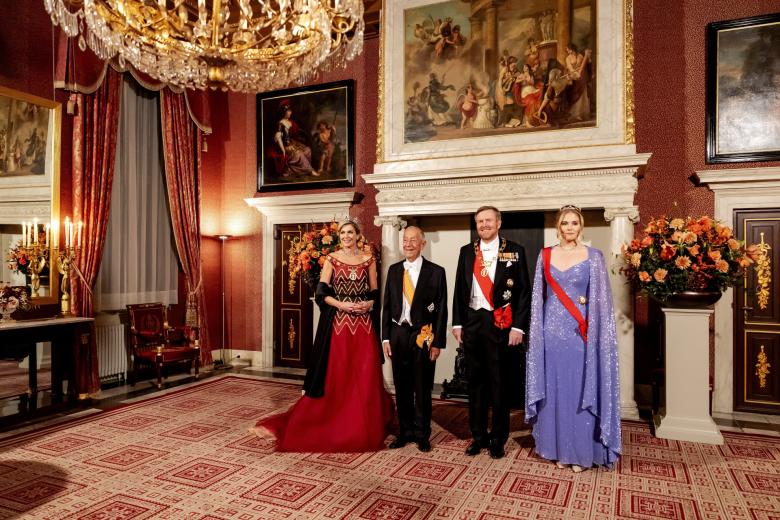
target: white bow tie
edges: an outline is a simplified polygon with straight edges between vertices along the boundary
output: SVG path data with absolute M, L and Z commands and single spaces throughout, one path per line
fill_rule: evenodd
M 479 248 L 484 252 L 488 252 L 497 251 L 498 249 L 498 245 L 496 244 L 491 244 L 487 246 L 483 245 Z

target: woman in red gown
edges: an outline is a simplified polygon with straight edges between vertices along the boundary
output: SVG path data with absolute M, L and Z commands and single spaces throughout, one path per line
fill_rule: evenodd
M 371 309 L 378 299 L 376 262 L 372 255 L 357 248 L 360 231 L 357 222 L 349 220 L 339 224 L 340 250 L 329 255 L 323 267 L 316 293 L 316 300 L 321 309 L 321 315 L 304 386 L 304 395 L 287 412 L 262 419 L 256 424 L 255 432 L 262 436 L 273 435 L 277 440 L 277 450 L 288 452 L 363 452 L 383 449 L 388 426 L 393 416 L 393 402 L 384 387 L 381 368 L 382 356 L 375 326 L 371 317 Z

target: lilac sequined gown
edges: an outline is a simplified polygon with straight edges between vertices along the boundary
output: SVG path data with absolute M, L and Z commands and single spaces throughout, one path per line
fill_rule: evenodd
M 588 259 L 564 271 L 551 267 L 551 274 L 588 321 L 588 343 L 587 347 L 578 331 L 578 324 L 549 287 L 545 291 L 541 256 L 538 262 L 532 307 L 531 340 L 528 360 L 526 418 L 532 424 L 537 454 L 544 458 L 585 467 L 596 465 L 611 467 L 619 455 L 621 448 L 617 378 L 617 352 L 611 296 L 601 253 L 591 248 Z M 588 305 L 579 303 L 581 295 L 585 297 Z

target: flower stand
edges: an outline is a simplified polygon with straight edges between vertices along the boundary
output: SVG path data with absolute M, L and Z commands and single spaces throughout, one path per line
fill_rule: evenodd
M 662 438 L 711 444 L 723 444 L 724 440 L 709 412 L 709 317 L 715 311 L 711 309 L 669 308 L 664 306 L 665 324 L 665 344 L 666 406 L 665 415 L 654 417 L 656 437 Z

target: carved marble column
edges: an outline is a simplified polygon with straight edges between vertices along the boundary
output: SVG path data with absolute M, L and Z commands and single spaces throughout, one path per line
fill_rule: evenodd
M 614 208 L 605 208 L 604 219 L 610 223 L 611 237 L 611 250 L 605 253 L 612 291 L 617 331 L 617 339 L 619 354 L 621 416 L 627 419 L 639 419 L 637 407 L 634 397 L 634 329 L 633 314 L 634 300 L 628 285 L 618 269 L 621 261 L 619 257 L 621 245 L 631 240 L 635 234 L 633 224 L 639 220 L 639 214 L 636 206 Z
M 374 221 L 374 225 L 381 226 L 381 242 L 382 240 L 381 255 L 380 290 L 382 301 L 384 298 L 385 283 L 387 271 L 390 265 L 398 261 L 401 257 L 401 244 L 399 238 L 399 232 L 406 227 L 407 222 L 399 217 L 400 216 L 375 216 Z M 383 364 L 383 377 L 385 382 L 385 386 L 389 389 L 393 388 L 392 366 L 390 361 Z M 381 335 L 381 330 L 376 332 Z

